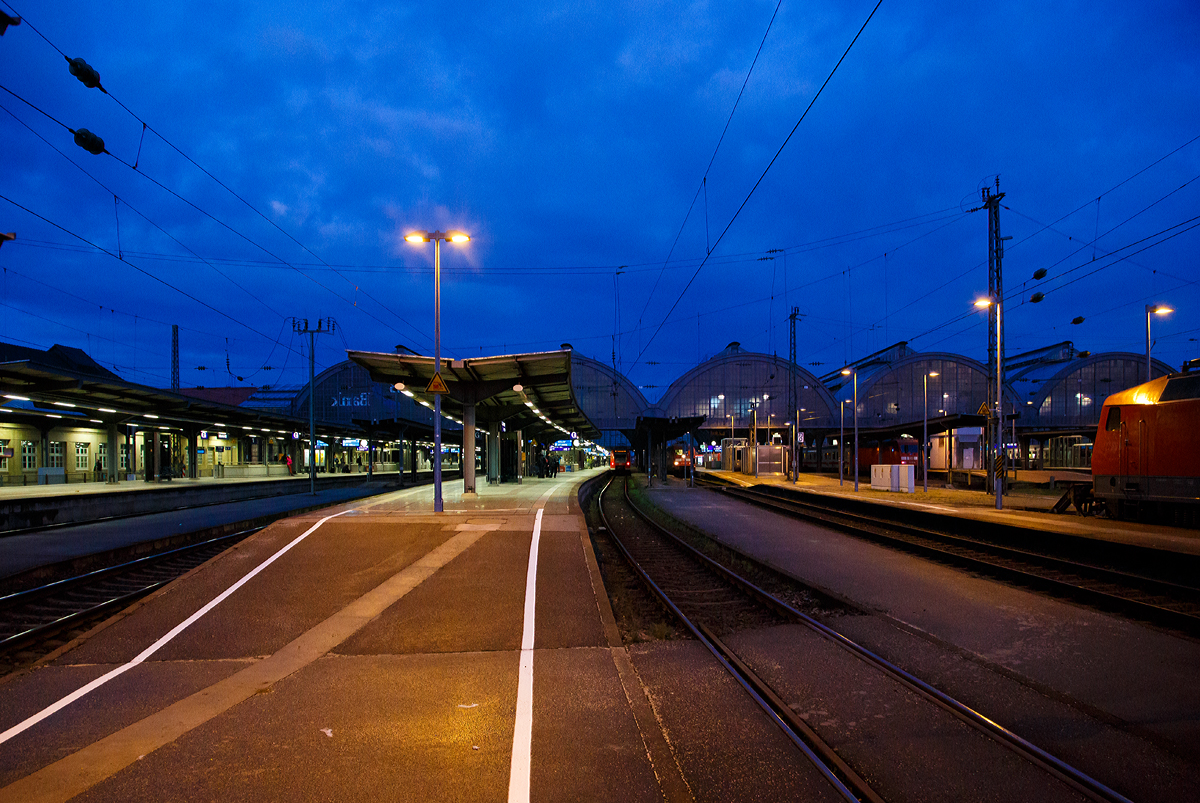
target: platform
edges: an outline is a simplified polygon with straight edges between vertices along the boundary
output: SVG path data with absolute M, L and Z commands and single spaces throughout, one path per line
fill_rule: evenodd
M 740 486 L 769 485 L 834 496 L 843 496 L 870 503 L 917 509 L 936 513 L 1129 544 L 1191 555 L 1200 555 L 1200 531 L 1169 526 L 1082 516 L 1074 512 L 1055 514 L 1048 512 L 1059 496 L 1052 494 L 1015 493 L 1004 497 L 1002 510 L 995 510 L 995 497 L 981 491 L 930 485 L 929 492 L 924 492 L 919 484 L 914 494 L 872 490 L 869 479 L 860 481 L 860 488 L 855 492 L 852 478 L 841 482 L 834 476 L 802 473 L 795 484 L 783 474 L 766 474 L 756 477 L 738 472 L 698 470 L 697 474 L 706 473 Z
M 0 682 L 0 801 L 177 799 L 306 800 L 504 800 L 524 789 L 535 799 L 662 800 L 665 794 L 650 758 L 654 719 L 618 639 L 576 496 L 587 472 L 480 489 L 473 501 L 447 492 L 444 514 L 431 513 L 431 488 L 413 488 L 280 521 L 178 580 L 27 671 Z M 649 738 L 638 726 L 649 717 Z
M 1087 762 L 1103 755 L 1105 764 L 1120 765 L 1133 788 L 1143 789 L 1142 778 L 1151 775 L 1174 794 L 1135 793 L 1134 800 L 1195 799 L 1196 785 L 1178 779 L 1192 776 L 1200 761 L 1200 689 L 1195 682 L 1200 642 L 1127 619 L 976 574 L 772 511 L 708 489 L 692 488 L 675 478 L 644 493 L 662 511 L 739 551 L 836 598 L 848 601 L 870 615 L 841 615 L 825 621 L 854 640 L 999 721 L 1060 758 Z

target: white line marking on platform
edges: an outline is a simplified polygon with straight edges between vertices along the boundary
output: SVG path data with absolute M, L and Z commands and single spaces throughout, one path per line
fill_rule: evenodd
M 536 513 L 530 552 L 524 608 L 524 623 L 521 648 L 516 712 L 508 799 L 509 803 L 528 803 L 530 795 L 531 751 L 533 692 L 534 624 L 536 601 L 536 573 L 543 509 L 539 508 Z
M 101 676 L 0 734 L 0 745 L 78 700 L 147 659 L 264 569 L 331 519 L 352 512 L 348 510 L 323 518 L 251 571 L 203 607 L 152 644 L 130 661 Z

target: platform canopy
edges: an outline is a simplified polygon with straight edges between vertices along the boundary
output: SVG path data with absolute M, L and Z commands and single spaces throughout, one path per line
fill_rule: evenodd
M 620 430 L 635 448 L 640 448 L 650 437 L 656 445 L 677 439 L 688 433 L 695 435 L 706 419 L 702 416 L 670 416 L 666 417 L 638 416 L 635 429 L 626 429 Z
M 0 400 L 7 421 L 19 419 L 37 425 L 50 415 L 65 425 L 76 422 L 79 426 L 136 424 L 140 426 L 193 425 L 201 429 L 216 426 L 239 427 L 256 435 L 265 430 L 288 434 L 301 430 L 307 433 L 307 420 L 187 395 L 128 382 L 101 366 L 81 350 L 57 345 L 46 351 L 0 343 L 0 393 L 6 397 Z M 360 437 L 362 433 L 358 428 L 320 422 L 318 437 Z
M 571 385 L 571 350 L 492 356 L 457 360 L 443 359 L 439 375 L 447 390 L 442 396 L 442 413 L 462 421 L 465 407 L 474 405 L 476 422 L 482 424 L 503 424 L 508 432 L 520 429 L 528 435 L 555 440 L 569 437 L 573 431 L 579 439 L 596 440 L 601 434 L 580 408 Z M 399 383 L 403 392 L 410 393 L 419 401 L 432 406 L 434 399 L 428 389 L 435 375 L 434 358 L 415 354 L 348 351 L 348 359 L 368 369 L 372 380 L 394 386 Z

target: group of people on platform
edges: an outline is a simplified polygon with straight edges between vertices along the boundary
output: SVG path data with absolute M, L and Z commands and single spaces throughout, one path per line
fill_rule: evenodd
M 539 453 L 536 458 L 535 462 L 538 478 L 556 477 L 561 469 L 561 462 L 558 455 Z

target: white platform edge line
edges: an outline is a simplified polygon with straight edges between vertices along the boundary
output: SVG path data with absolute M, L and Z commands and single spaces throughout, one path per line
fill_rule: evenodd
M 533 708 L 533 671 L 536 595 L 536 580 L 538 551 L 543 513 L 544 508 L 539 508 L 536 513 L 529 559 L 524 607 L 524 618 L 518 682 L 518 687 L 508 799 L 509 803 L 527 803 L 530 799 L 531 748 Z
M 223 592 L 140 653 L 130 661 L 101 676 L 0 734 L 0 745 L 78 700 L 147 659 L 264 569 L 331 519 L 349 513 L 352 509 L 325 517 L 249 572 Z

